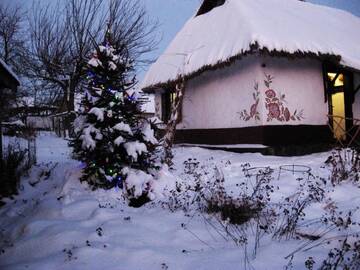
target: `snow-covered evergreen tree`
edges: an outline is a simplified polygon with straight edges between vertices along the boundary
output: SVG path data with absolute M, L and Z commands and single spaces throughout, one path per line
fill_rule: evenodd
M 124 188 L 131 199 L 146 195 L 156 165 L 154 155 L 158 142 L 154 135 L 154 126 L 143 117 L 141 106 L 144 101 L 142 93 L 134 89 L 136 84 L 133 63 L 124 49 L 113 48 L 108 34 L 106 41 L 98 47 L 89 61 L 87 71 L 88 84 L 82 102 L 81 110 L 74 124 L 76 137 L 71 144 L 74 150 L 75 157 L 84 162 L 83 176 L 82 180 L 86 181 L 94 187 L 108 188 L 117 187 Z

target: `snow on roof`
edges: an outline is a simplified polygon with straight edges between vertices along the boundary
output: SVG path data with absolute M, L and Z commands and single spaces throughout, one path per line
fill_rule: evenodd
M 260 50 L 264 49 L 292 54 L 299 53 L 306 54 L 327 55 L 341 57 L 340 64 L 360 71 L 360 18 L 341 10 L 295 0 L 227 0 L 224 5 L 215 8 L 205 14 L 191 18 L 177 35 L 166 50 L 149 69 L 141 85 L 142 89 L 174 81 L 181 75 L 187 76 L 228 61 L 232 58 L 251 51 L 252 45 L 257 45 Z
M 18 77 L 17 76 L 7 64 L 0 58 L 0 66 L 1 64 L 10 75 L 12 77 L 16 80 L 19 85 L 20 83 L 20 81 Z

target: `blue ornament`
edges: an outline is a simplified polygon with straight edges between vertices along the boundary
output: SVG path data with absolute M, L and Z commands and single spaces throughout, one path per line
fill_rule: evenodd
M 130 95 L 132 96 L 128 96 L 128 100 L 131 101 L 136 101 L 136 97 L 135 99 L 134 95 Z
M 123 188 L 123 180 L 121 176 L 117 176 L 115 179 L 116 184 L 115 185 L 116 188 Z

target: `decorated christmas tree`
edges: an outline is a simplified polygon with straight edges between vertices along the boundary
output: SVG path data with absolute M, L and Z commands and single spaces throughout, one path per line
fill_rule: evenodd
M 87 182 L 95 188 L 103 188 L 107 189 L 115 187 L 123 188 L 131 199 L 147 195 L 153 173 L 157 170 L 154 153 L 158 142 L 154 136 L 154 126 L 143 115 L 141 107 L 144 101 L 143 95 L 134 88 L 136 84 L 133 62 L 125 49 L 114 48 L 111 43 L 110 33 L 107 33 L 105 42 L 97 47 L 88 63 L 87 72 L 87 87 L 81 105 L 81 109 L 77 118 L 74 123 L 75 139 L 70 143 L 73 147 L 75 157 L 82 161 L 84 166 L 82 180 Z

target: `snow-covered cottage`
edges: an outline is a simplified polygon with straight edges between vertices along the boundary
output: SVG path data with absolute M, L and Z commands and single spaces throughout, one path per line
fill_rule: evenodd
M 143 91 L 155 94 L 156 113 L 165 123 L 168 119 L 174 86 L 181 75 L 186 79 L 186 88 L 182 108 L 181 121 L 178 125 L 176 142 L 202 144 L 261 144 L 273 146 L 279 145 L 316 144 L 331 141 L 334 137 L 345 139 L 347 130 L 353 127 L 353 118 L 360 118 L 360 18 L 344 11 L 297 0 L 205 0 L 196 15 L 190 19 L 165 51 L 150 68 L 142 84 Z M 335 127 L 332 133 L 328 125 Z

